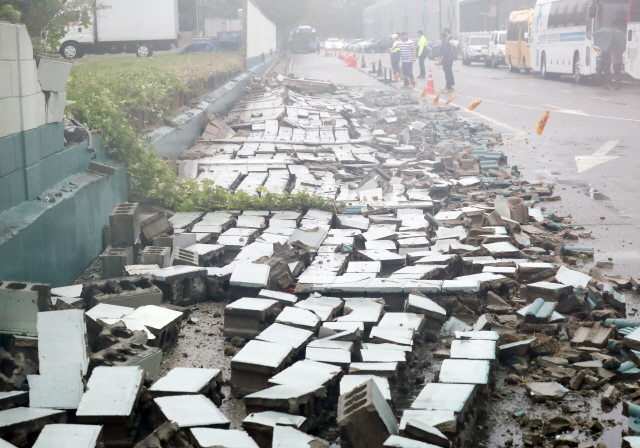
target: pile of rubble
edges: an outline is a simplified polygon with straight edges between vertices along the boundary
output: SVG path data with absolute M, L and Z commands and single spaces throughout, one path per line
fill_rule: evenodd
M 179 175 L 249 194 L 304 191 L 347 203 L 341 210 L 175 212 L 137 203 L 122 203 L 114 209 L 104 233 L 107 249 L 101 257 L 102 279 L 60 288 L 18 282 L 0 281 L 0 415 L 0 446 L 157 447 L 328 447 L 330 442 L 353 447 L 475 447 L 480 428 L 507 424 L 499 445 L 584 447 L 617 428 L 617 439 L 640 430 L 640 323 L 626 318 L 634 314 L 626 300 L 639 281 L 601 273 L 613 265 L 606 261 L 584 273 L 580 268 L 594 257 L 593 248 L 574 245 L 591 235 L 565 217 L 546 212 L 541 204 L 558 199 L 551 184 L 524 182 L 499 148 L 502 140 L 485 125 L 458 120 L 454 109 L 432 107 L 390 92 L 349 92 L 324 82 L 277 77 L 253 82 L 248 96 L 223 121 L 213 116 L 200 142 L 179 160 Z M 218 302 L 225 321 L 220 334 L 198 332 L 200 338 L 227 338 L 224 364 L 199 368 L 173 367 L 161 378 L 162 362 L 179 345 L 184 323 L 199 324 L 190 313 L 205 301 Z M 595 402 L 604 411 L 617 408 L 630 417 L 628 427 L 621 418 L 599 419 L 589 413 Z M 219 408 L 232 400 L 243 403 L 247 415 L 235 422 Z M 623 443 L 638 447 L 638 437 L 626 436 Z

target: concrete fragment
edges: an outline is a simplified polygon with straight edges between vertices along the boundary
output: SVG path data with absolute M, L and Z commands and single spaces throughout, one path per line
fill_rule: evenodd
M 111 245 L 115 247 L 122 246 L 134 246 L 140 234 L 140 212 L 138 203 L 121 203 L 114 208 L 109 217 L 111 241 Z
M 33 446 L 35 448 L 96 448 L 101 441 L 102 426 L 96 425 L 58 424 L 50 424 L 44 427 L 38 438 Z
M 247 339 L 252 339 L 262 332 L 265 328 L 272 324 L 280 311 L 279 303 L 275 300 L 263 299 L 259 299 L 244 297 L 226 306 L 224 312 L 224 337 L 229 338 L 237 336 Z
M 308 435 L 290 426 L 283 426 L 278 424 L 273 429 L 272 448 L 329 448 L 329 443 L 319 438 Z
M 228 429 L 230 424 L 226 416 L 217 408 L 213 402 L 203 395 L 177 395 L 173 396 L 158 397 L 153 400 L 164 420 L 176 422 L 180 428 L 190 428 L 195 427 Z
M 195 447 L 200 448 L 259 448 L 256 443 L 246 432 L 238 430 L 231 430 L 208 428 L 192 428 L 190 431 L 195 443 Z
M 221 389 L 222 383 L 222 373 L 220 369 L 195 368 L 181 367 L 175 367 L 162 378 L 156 381 L 148 390 L 152 397 L 156 397 L 172 395 L 184 395 L 188 394 L 195 395 L 203 395 L 211 399 L 219 407 L 222 403 Z
M 530 383 L 525 383 L 524 386 L 527 390 L 531 398 L 536 402 L 544 402 L 548 400 L 555 401 L 561 401 L 569 390 L 555 382 L 532 382 Z

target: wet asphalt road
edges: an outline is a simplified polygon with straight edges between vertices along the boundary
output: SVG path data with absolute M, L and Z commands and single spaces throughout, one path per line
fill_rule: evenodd
M 458 96 L 453 103 L 465 109 L 472 100 L 482 98 L 483 102 L 474 112 L 464 111 L 463 115 L 474 121 L 484 121 L 503 134 L 509 164 L 518 166 L 525 180 L 532 182 L 554 182 L 562 201 L 543 204 L 546 208 L 563 216 L 571 215 L 573 223 L 582 225 L 593 232 L 593 239 L 566 243 L 570 245 L 592 246 L 596 249 L 595 260 L 613 259 L 615 269 L 602 272 L 607 275 L 638 276 L 640 272 L 640 158 L 640 82 L 625 82 L 621 91 L 612 91 L 593 84 L 576 85 L 569 76 L 556 80 L 545 80 L 533 74 L 512 73 L 503 65 L 496 69 L 485 68 L 483 64 L 463 65 L 457 60 L 453 67 Z M 354 88 L 379 88 L 384 85 L 363 72 L 347 67 L 335 57 L 321 55 L 293 55 L 292 71 L 296 76 L 325 79 Z M 597 151 L 612 159 L 587 159 L 588 169 L 578 172 L 575 156 L 590 156 Z M 432 70 L 436 90 L 444 88 L 444 72 L 427 59 L 427 68 Z M 545 109 L 551 110 L 551 115 L 542 136 L 536 135 L 536 123 L 544 114 Z M 388 55 L 366 55 L 367 63 L 380 60 L 388 66 Z M 420 79 L 416 95 L 427 82 Z M 451 96 L 443 93 L 441 99 L 447 99 Z M 419 70 L 416 62 L 413 74 Z

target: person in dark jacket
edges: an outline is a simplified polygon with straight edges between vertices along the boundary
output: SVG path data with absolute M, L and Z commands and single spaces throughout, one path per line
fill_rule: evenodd
M 446 83 L 446 87 L 442 92 L 449 92 L 455 89 L 455 82 L 452 70 L 452 67 L 454 59 L 454 51 L 450 42 L 451 36 L 450 28 L 446 28 L 441 31 L 442 46 L 441 44 L 441 56 L 438 62 L 438 64 L 442 66 L 445 74 Z

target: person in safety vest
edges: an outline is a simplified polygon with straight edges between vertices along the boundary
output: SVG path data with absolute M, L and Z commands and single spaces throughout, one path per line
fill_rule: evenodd
M 393 72 L 394 77 L 396 73 L 400 74 L 400 58 L 401 56 L 399 44 L 399 38 L 398 34 L 393 34 L 392 37 L 393 42 L 390 51 L 391 55 L 390 56 L 392 69 L 394 73 Z

